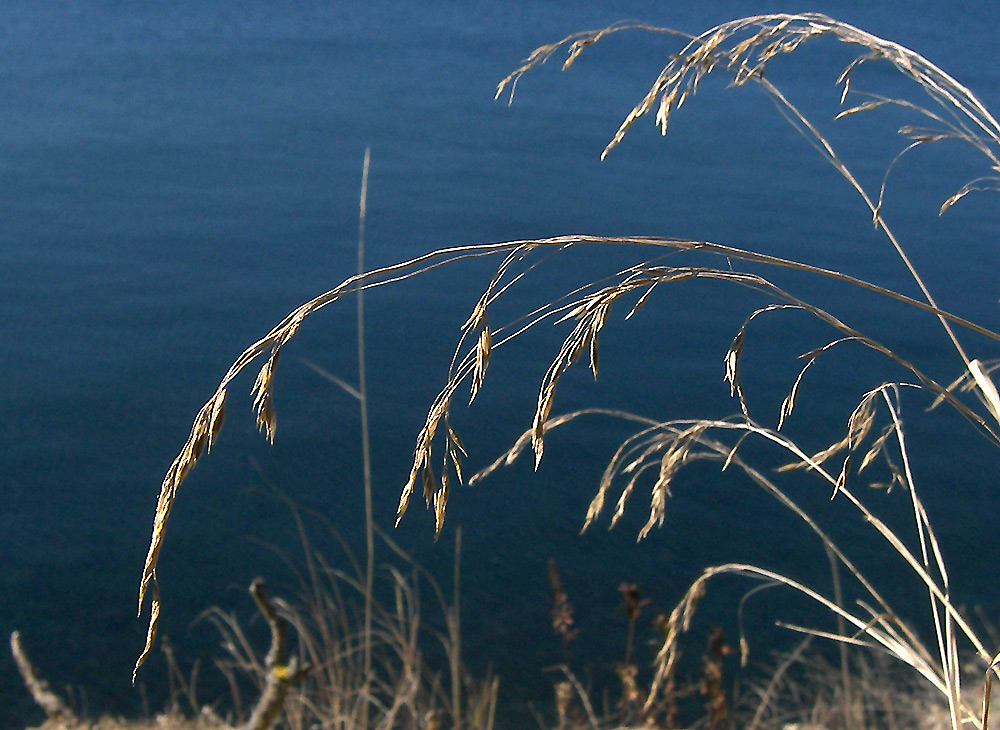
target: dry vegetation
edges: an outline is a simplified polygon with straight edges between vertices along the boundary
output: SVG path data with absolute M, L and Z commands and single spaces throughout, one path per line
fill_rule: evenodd
M 859 196 L 875 225 L 921 292 L 919 300 L 837 271 L 712 242 L 657 238 L 572 236 L 451 248 L 356 276 L 301 306 L 239 356 L 195 419 L 189 437 L 164 478 L 139 591 L 140 611 L 152 597 L 148 652 L 153 644 L 159 607 L 156 568 L 169 515 L 186 474 L 217 440 L 231 383 L 243 370 L 262 360 L 252 394 L 260 430 L 273 440 L 276 424 L 273 388 L 281 351 L 307 317 L 346 296 L 468 258 L 497 257 L 496 272 L 463 327 L 445 386 L 431 406 L 416 441 L 412 469 L 399 501 L 400 519 L 416 493 L 422 494 L 440 531 L 453 483 L 462 481 L 465 447 L 450 416 L 456 396 L 472 401 L 486 384 L 491 354 L 543 322 L 568 328 L 541 382 L 531 425 L 505 455 L 469 479 L 476 482 L 530 450 L 537 466 L 550 432 L 598 412 L 553 413 L 560 378 L 582 358 L 599 374 L 599 337 L 613 310 L 629 317 L 665 287 L 710 278 L 760 293 L 772 302 L 749 313 L 722 360 L 738 413 L 728 419 L 676 420 L 600 411 L 635 424 L 635 434 L 621 444 L 598 483 L 584 529 L 609 512 L 614 525 L 640 490 L 649 494 L 649 514 L 639 538 L 663 522 L 675 475 L 696 460 L 742 475 L 786 508 L 789 518 L 807 526 L 857 601 L 793 579 L 763 567 L 738 562 L 709 566 L 659 624 L 661 641 L 652 676 L 645 678 L 633 657 L 634 618 L 621 671 L 622 701 L 603 715 L 566 664 L 556 687 L 554 722 L 563 727 L 674 727 L 678 651 L 705 590 L 717 575 L 729 574 L 784 587 L 800 599 L 825 608 L 840 627 L 835 631 L 790 627 L 842 643 L 839 667 L 797 651 L 773 669 L 770 682 L 750 686 L 730 712 L 708 706 L 699 724 L 715 728 L 732 722 L 738 706 L 746 726 L 911 727 L 931 722 L 957 728 L 984 726 L 981 686 L 962 688 L 970 666 L 979 680 L 994 662 L 992 649 L 955 605 L 944 555 L 915 481 L 899 410 L 906 399 L 955 409 L 980 436 L 1000 445 L 1000 399 L 989 375 L 997 364 L 974 353 L 995 351 L 1000 335 L 940 308 L 881 213 L 888 172 L 879 190 L 865 190 L 823 134 L 764 76 L 764 67 L 822 37 L 856 47 L 858 57 L 840 74 L 842 117 L 893 105 L 912 114 L 915 122 L 899 130 L 905 142 L 901 154 L 948 138 L 981 152 L 986 171 L 942 202 L 942 213 L 970 192 L 998 187 L 1000 125 L 968 89 L 915 52 L 818 14 L 758 16 L 725 23 L 695 37 L 647 26 L 621 25 L 574 35 L 538 49 L 498 87 L 497 95 L 512 91 L 524 74 L 562 51 L 568 53 L 564 66 L 608 34 L 628 31 L 665 33 L 687 39 L 603 151 L 606 156 L 640 117 L 652 112 L 662 131 L 708 73 L 726 73 L 735 85 L 756 85 Z M 375 609 L 375 627 L 360 641 L 407 650 L 358 680 L 358 623 L 330 626 L 328 600 L 342 594 L 341 578 L 314 554 L 307 565 L 315 590 L 299 609 L 282 603 L 280 612 L 296 631 L 301 661 L 314 671 L 290 693 L 281 722 L 287 727 L 491 727 L 497 684 L 467 685 L 459 667 L 457 602 L 440 601 L 448 622 L 452 661 L 449 688 L 431 686 L 428 705 L 417 699 L 422 670 L 409 664 L 419 654 L 412 578 L 392 572 L 398 610 Z M 954 352 L 954 382 L 938 382 L 907 353 L 893 350 L 836 315 L 791 293 L 758 272 L 787 269 L 839 282 L 910 307 L 916 328 L 943 330 Z M 819 452 L 802 447 L 787 431 L 812 364 L 844 347 L 858 347 L 884 358 L 892 378 L 863 385 L 867 392 L 846 416 L 843 437 Z M 855 564 L 850 545 L 841 545 L 791 496 L 790 483 L 824 491 L 847 505 L 881 542 L 886 558 L 903 564 L 921 584 L 935 634 L 927 644 Z M 741 377 L 741 360 L 757 321 L 778 311 L 795 313 L 827 327 L 829 339 L 808 348 L 774 425 L 757 421 Z M 602 278 L 546 294 L 548 303 L 499 326 L 490 315 L 510 287 L 530 285 L 533 269 L 588 246 L 625 248 L 635 262 Z M 851 84 L 863 65 L 887 63 L 912 83 L 922 102 L 857 92 Z M 884 522 L 869 503 L 885 493 L 868 489 L 867 475 L 878 468 L 912 511 L 912 534 L 902 535 Z M 255 660 L 233 618 L 217 612 L 214 617 L 239 664 L 258 677 L 265 694 L 278 665 Z M 749 439 L 782 452 L 789 466 L 774 474 L 743 459 Z M 553 569 L 553 622 L 568 643 L 572 630 L 572 609 Z M 322 693 L 343 683 L 334 674 L 347 670 L 367 693 L 344 700 Z M 729 653 L 720 636 L 706 653 L 704 682 Z M 665 254 L 698 254 L 696 264 L 665 263 Z M 364 593 L 364 577 L 349 580 L 350 591 Z M 626 615 L 637 616 L 641 605 L 636 592 Z M 371 703 L 361 723 L 357 702 Z M 707 256 L 719 258 L 719 266 L 704 265 Z
M 289 570 L 299 578 L 299 590 L 292 601 L 269 597 L 261 578 L 254 581 L 249 590 L 270 633 L 270 646 L 264 657 L 259 649 L 261 626 L 251 628 L 245 617 L 213 607 L 200 618 L 216 627 L 225 653 L 214 661 L 230 687 L 229 697 L 205 702 L 198 689 L 198 668 L 183 672 L 170 645 L 163 641 L 171 693 L 170 705 L 156 718 L 135 722 L 106 717 L 90 722 L 51 689 L 26 656 L 16 633 L 10 643 L 26 686 L 46 715 L 45 730 L 96 728 L 100 730 L 163 728 L 170 730 L 265 730 L 275 725 L 293 730 L 366 727 L 424 729 L 460 726 L 472 730 L 489 730 L 494 724 L 500 680 L 491 675 L 476 680 L 466 673 L 461 653 L 458 583 L 449 598 L 431 576 L 385 534 L 380 544 L 395 556 L 395 565 L 385 565 L 375 589 L 386 600 L 367 600 L 365 569 L 345 547 L 337 568 L 310 545 L 305 520 L 296 507 L 289 505 L 302 537 L 302 554 L 289 561 Z M 455 553 L 455 581 L 458 577 L 460 538 Z M 364 617 L 369 606 L 373 616 L 368 630 Z M 426 611 L 429 594 L 432 611 Z

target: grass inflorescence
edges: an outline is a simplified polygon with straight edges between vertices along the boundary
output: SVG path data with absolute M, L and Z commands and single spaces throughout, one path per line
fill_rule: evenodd
M 302 305 L 239 356 L 194 421 L 188 438 L 164 479 L 139 592 L 140 611 L 152 594 L 151 645 L 159 609 L 156 570 L 167 520 L 184 477 L 216 440 L 228 391 L 236 375 L 262 360 L 253 391 L 257 422 L 271 441 L 277 425 L 273 388 L 281 351 L 307 317 L 350 294 L 403 279 L 465 259 L 492 257 L 500 260 L 463 327 L 444 385 L 427 411 L 397 508 L 401 519 L 418 490 L 434 513 L 435 529 L 440 533 L 453 483 L 462 481 L 468 452 L 451 415 L 456 398 L 469 403 L 487 386 L 492 353 L 545 323 L 566 329 L 540 382 L 530 424 L 507 452 L 468 480 L 476 482 L 530 450 L 537 468 L 550 431 L 599 412 L 634 424 L 637 431 L 620 445 L 600 478 L 582 528 L 587 530 L 609 512 L 614 526 L 641 490 L 649 493 L 648 516 L 638 535 L 642 538 L 663 522 L 677 475 L 694 462 L 709 462 L 742 476 L 785 507 L 790 518 L 808 527 L 831 562 L 834 574 L 846 576 L 859 596 L 852 604 L 843 600 L 839 582 L 834 594 L 771 569 L 738 561 L 707 566 L 664 619 L 654 673 L 639 705 L 631 701 L 630 723 L 661 726 L 676 672 L 680 644 L 705 593 L 717 576 L 736 575 L 758 583 L 779 585 L 837 619 L 837 631 L 787 624 L 791 629 L 834 640 L 877 657 L 890 657 L 946 701 L 950 727 L 985 726 L 987 707 L 976 707 L 961 684 L 970 662 L 984 671 L 997 663 L 991 650 L 958 608 L 944 554 L 914 476 L 913 459 L 900 413 L 905 400 L 950 407 L 967 421 L 973 432 L 1000 446 L 1000 399 L 990 377 L 997 361 L 973 353 L 994 351 L 1000 335 L 939 305 L 884 216 L 883 202 L 894 158 L 876 191 L 865 188 L 819 129 L 765 75 L 764 69 L 820 38 L 834 39 L 858 50 L 858 55 L 838 76 L 844 117 L 892 106 L 914 115 L 914 122 L 901 128 L 902 154 L 946 139 L 967 144 L 982 155 L 984 174 L 959 186 L 939 207 L 942 215 L 973 190 L 996 190 L 1000 172 L 1000 126 L 983 104 L 952 76 L 909 49 L 819 14 L 773 14 L 733 20 L 694 36 L 629 23 L 577 34 L 538 49 L 497 87 L 497 95 L 512 91 L 526 73 L 563 51 L 566 66 L 608 34 L 653 31 L 685 39 L 601 154 L 608 155 L 642 116 L 652 113 L 662 133 L 708 74 L 726 74 L 734 85 L 758 87 L 858 196 L 872 222 L 920 292 L 917 297 L 828 268 L 797 260 L 712 242 L 669 238 L 572 236 L 453 247 L 355 276 Z M 561 378 L 582 359 L 598 377 L 601 333 L 621 312 L 626 320 L 665 289 L 707 279 L 752 290 L 770 302 L 750 312 L 717 363 L 737 404 L 732 418 L 672 419 L 595 409 L 560 414 L 555 410 Z M 943 332 L 955 356 L 950 382 L 940 382 L 910 355 L 865 333 L 866 323 L 852 323 L 778 284 L 760 271 L 790 270 L 861 290 L 908 307 L 914 329 Z M 858 347 L 882 359 L 891 375 L 882 381 L 859 384 L 865 393 L 845 417 L 843 435 L 824 449 L 808 448 L 788 432 L 813 364 L 846 347 Z M 841 545 L 787 487 L 789 483 L 818 489 L 847 506 L 878 540 L 887 559 L 899 561 L 917 579 L 929 609 L 933 638 L 927 643 L 865 574 L 848 546 Z M 774 423 L 758 421 L 741 367 L 757 322 L 778 312 L 793 313 L 822 325 L 829 338 L 807 348 Z M 619 248 L 634 262 L 598 278 L 545 294 L 548 302 L 507 322 L 494 315 L 496 303 L 516 284 L 530 283 L 535 268 L 584 247 Z M 912 535 L 882 520 L 872 506 L 867 478 L 877 463 L 906 501 L 912 516 Z M 860 66 L 887 63 L 922 93 L 922 102 L 859 92 L 853 82 Z M 326 666 L 345 650 L 300 615 L 292 621 L 310 654 L 310 664 Z M 744 459 L 749 440 L 777 449 L 789 466 L 775 473 Z M 566 654 L 572 630 L 572 614 L 560 584 L 553 580 L 553 617 L 563 625 Z M 878 683 L 840 681 L 843 703 L 865 708 L 864 693 Z M 561 727 L 569 723 L 566 708 L 576 689 L 568 671 L 556 694 Z M 407 627 L 390 614 L 380 628 L 396 643 L 407 644 Z M 665 253 L 698 256 L 699 264 L 663 263 Z M 720 726 L 729 710 L 719 703 L 708 714 L 709 726 Z M 403 607 L 412 601 L 404 580 L 393 577 Z M 404 684 L 387 686 L 386 702 L 406 691 Z M 724 649 L 718 641 L 705 663 L 718 662 Z M 855 726 L 864 711 L 840 718 L 844 726 Z M 777 683 L 760 694 L 773 708 Z M 880 665 L 852 663 L 872 675 Z M 220 619 L 223 629 L 238 639 L 234 625 Z M 596 728 L 598 720 L 590 707 L 587 721 Z M 740 637 L 741 655 L 746 661 L 747 641 Z M 631 641 L 623 668 L 631 664 Z

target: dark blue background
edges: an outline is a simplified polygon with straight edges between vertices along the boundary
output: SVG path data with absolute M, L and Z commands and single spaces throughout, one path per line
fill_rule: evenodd
M 804 10 L 789 3 L 489 2 L 179 2 L 157 7 L 114 2 L 11 2 L 0 8 L 0 630 L 21 629 L 26 646 L 54 686 L 84 686 L 91 711 L 134 712 L 141 702 L 127 681 L 145 629 L 133 606 L 159 483 L 198 410 L 236 355 L 296 305 L 349 276 L 354 268 L 360 167 L 365 146 L 372 146 L 367 261 L 371 268 L 451 245 L 573 233 L 663 235 L 700 238 L 803 259 L 915 292 L 859 200 L 755 88 L 728 90 L 721 74 L 678 114 L 666 139 L 644 118 L 603 164 L 598 154 L 678 45 L 677 40 L 629 32 L 600 42 L 563 75 L 554 63 L 522 79 L 513 106 L 493 101 L 494 86 L 536 46 L 628 17 L 695 33 L 740 14 Z M 447 583 L 456 527 L 462 526 L 465 646 L 472 671 L 497 668 L 510 715 L 524 721 L 523 702 L 547 702 L 550 680 L 540 669 L 562 659 L 548 622 L 545 561 L 558 560 L 581 626 L 581 662 L 603 672 L 624 644 L 616 586 L 637 580 L 659 610 L 668 610 L 709 561 L 756 559 L 826 584 L 824 554 L 797 525 L 746 484 L 697 467 L 678 489 L 665 528 L 637 547 L 633 539 L 646 510 L 639 492 L 626 526 L 576 536 L 603 464 L 629 429 L 595 418 L 553 436 L 538 474 L 523 464 L 475 488 L 454 491 L 443 538 L 434 544 L 430 517 L 415 507 L 394 536 Z M 244 588 L 257 573 L 292 591 L 292 574 L 267 546 L 295 550 L 294 524 L 270 487 L 323 514 L 360 550 L 362 513 L 357 405 L 302 364 L 305 357 L 350 381 L 356 368 L 353 302 L 345 302 L 309 320 L 283 358 L 277 381 L 278 439 L 268 448 L 251 423 L 248 377 L 232 388 L 223 440 L 181 488 L 160 565 L 164 626 L 185 662 L 215 657 L 215 637 L 190 621 L 209 604 L 251 615 Z M 615 312 L 602 340 L 602 374 L 595 385 L 583 369 L 567 376 L 555 410 L 602 404 L 663 418 L 731 415 L 736 409 L 722 380 L 722 355 L 745 316 L 766 300 L 717 284 L 694 283 L 659 295 L 628 324 Z M 420 424 L 444 377 L 458 331 L 491 272 L 477 263 L 370 293 L 367 300 L 376 515 L 389 528 Z M 951 143 L 907 157 L 893 177 L 885 212 L 944 307 L 996 328 L 995 200 L 974 195 L 938 220 L 939 203 L 986 166 L 962 145 Z M 917 473 L 955 571 L 961 602 L 999 605 L 997 588 L 975 571 L 975 557 L 998 547 L 989 520 L 994 452 L 951 414 L 922 416 L 925 399 L 913 399 L 908 411 L 921 453 Z M 994 106 L 1000 92 L 995 3 L 823 3 L 816 9 L 917 49 Z M 829 40 L 769 66 L 768 73 L 831 137 L 870 187 L 902 145 L 894 130 L 908 118 L 894 111 L 832 122 L 839 94 L 833 83 L 853 51 Z M 457 410 L 472 468 L 486 464 L 529 425 L 538 384 L 559 336 L 543 327 L 521 347 L 497 352 L 481 399 L 470 413 Z M 789 288 L 867 326 L 948 383 L 961 367 L 933 321 L 823 282 L 788 276 Z M 810 376 L 797 426 L 811 448 L 833 441 L 863 391 L 901 374 L 868 356 L 847 351 Z M 761 420 L 773 423 L 799 353 L 823 343 L 823 330 L 787 313 L 757 325 L 748 339 L 747 376 Z M 589 271 L 627 265 L 632 257 L 579 251 L 514 294 L 514 305 L 568 289 Z M 900 604 L 921 617 L 926 599 L 864 534 L 852 536 Z M 0 660 L 0 725 L 36 717 L 7 656 Z M 854 516 L 810 481 L 800 493 L 837 523 Z M 864 76 L 866 88 L 895 95 L 907 89 L 890 70 L 875 67 Z M 165 684 L 159 657 L 142 675 L 156 704 Z M 731 616 L 732 585 L 705 609 L 720 622 Z M 766 599 L 758 611 L 765 656 L 776 607 Z M 967 337 L 973 356 L 989 358 L 996 346 Z M 905 516 L 904 494 L 896 492 L 887 508 Z M 335 543 L 320 530 L 317 546 Z

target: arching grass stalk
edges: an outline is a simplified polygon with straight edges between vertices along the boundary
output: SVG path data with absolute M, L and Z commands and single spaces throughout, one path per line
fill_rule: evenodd
M 197 461 L 211 450 L 223 426 L 229 386 L 239 374 L 258 359 L 267 356 L 256 378 L 254 403 L 259 425 L 269 439 L 273 439 L 276 417 L 270 393 L 282 346 L 294 336 L 307 318 L 340 299 L 359 290 L 386 285 L 462 261 L 504 255 L 504 260 L 466 325 L 465 332 L 478 331 L 478 357 L 458 365 L 429 413 L 428 422 L 418 436 L 417 457 L 424 456 L 440 419 L 460 381 L 475 372 L 474 363 L 479 363 L 477 378 L 484 376 L 490 350 L 504 345 L 508 340 L 486 343 L 485 311 L 496 292 L 504 290 L 503 277 L 516 262 L 540 252 L 560 253 L 585 245 L 702 252 L 726 258 L 807 272 L 855 286 L 943 318 L 963 328 L 998 342 L 1000 336 L 974 323 L 875 284 L 828 269 L 705 241 L 662 238 L 585 236 L 579 235 L 447 248 L 349 278 L 336 287 L 301 305 L 238 357 L 193 422 L 189 436 L 164 477 L 154 517 L 152 535 L 139 589 L 140 614 L 148 594 L 153 600 L 146 645 L 137 663 L 139 667 L 151 650 L 159 614 L 156 569 L 168 519 L 180 485 Z M 567 307 L 557 308 L 554 301 L 548 310 L 536 314 L 513 333 L 518 334 L 554 313 L 564 313 Z M 412 473 L 400 505 L 403 512 L 413 489 L 415 479 Z M 972 415 L 972 419 L 995 439 L 984 418 Z M 949 390 L 938 386 L 941 399 L 956 403 Z M 420 475 L 424 464 L 415 460 L 414 474 Z M 452 459 L 459 452 L 452 433 Z M 437 501 L 441 520 L 446 501 Z M 675 282 L 692 278 L 686 274 Z
M 611 523 L 618 522 L 635 488 L 650 481 L 650 515 L 639 537 L 663 522 L 671 483 L 686 464 L 707 458 L 738 470 L 777 499 L 810 528 L 866 596 L 851 610 L 815 589 L 772 570 L 738 562 L 707 568 L 674 611 L 660 656 L 657 682 L 669 675 L 676 660 L 677 639 L 686 628 L 708 581 L 720 574 L 734 574 L 779 583 L 841 618 L 855 633 L 814 633 L 887 651 L 947 696 L 954 730 L 967 721 L 980 724 L 961 696 L 959 652 L 966 645 L 987 664 L 992 656 L 954 605 L 942 551 L 915 486 L 899 411 L 903 393 L 924 393 L 930 402 L 947 404 L 993 444 L 1000 444 L 1000 397 L 989 376 L 993 363 L 967 354 L 970 343 L 995 350 L 1000 334 L 940 308 L 882 214 L 882 202 L 889 175 L 899 156 L 889 164 L 878 193 L 864 189 L 828 140 L 763 74 L 764 67 L 815 38 L 829 37 L 861 49 L 840 76 L 842 103 L 859 95 L 850 87 L 855 70 L 864 62 L 887 62 L 929 98 L 929 106 L 867 93 L 840 117 L 892 105 L 918 116 L 918 123 L 899 130 L 907 142 L 900 155 L 945 138 L 969 144 L 984 156 L 988 172 L 963 185 L 941 205 L 942 213 L 971 191 L 1000 188 L 1000 127 L 984 106 L 955 79 L 911 50 L 818 14 L 772 15 L 732 20 L 695 37 L 661 29 L 620 25 L 574 35 L 539 49 L 498 87 L 498 95 L 560 49 L 568 50 L 567 66 L 585 49 L 610 33 L 639 28 L 688 37 L 688 44 L 671 58 L 648 92 L 623 123 L 603 154 L 616 146 L 637 119 L 654 110 L 661 132 L 706 74 L 725 68 L 736 85 L 755 83 L 857 194 L 921 292 L 920 300 L 844 273 L 795 260 L 710 242 L 667 238 L 571 236 L 447 248 L 396 265 L 360 273 L 299 307 L 237 358 L 193 423 L 188 439 L 164 478 L 139 591 L 139 610 L 152 592 L 152 615 L 146 652 L 152 643 L 159 606 L 156 568 L 167 520 L 182 480 L 218 437 L 229 385 L 250 364 L 263 359 L 253 390 L 258 425 L 273 440 L 276 424 L 272 385 L 281 350 L 308 317 L 344 296 L 466 260 L 494 256 L 501 260 L 463 327 L 444 385 L 431 405 L 417 439 L 411 471 L 399 501 L 400 518 L 418 488 L 441 530 L 453 478 L 461 481 L 466 449 L 449 415 L 456 395 L 467 386 L 471 402 L 484 386 L 492 353 L 544 322 L 569 329 L 541 381 L 531 425 L 498 464 L 511 461 L 530 446 L 536 465 L 542 457 L 547 431 L 576 417 L 552 415 L 559 379 L 585 354 L 595 377 L 599 368 L 599 337 L 614 310 L 625 308 L 627 320 L 663 288 L 708 279 L 752 290 L 771 302 L 748 315 L 723 357 L 724 373 L 741 413 L 730 419 L 675 421 L 635 418 L 643 428 L 619 448 L 604 474 L 585 520 L 585 529 L 601 516 L 613 486 L 620 489 Z M 792 469 L 819 479 L 836 500 L 846 501 L 926 589 L 935 633 L 935 651 L 928 650 L 845 553 L 773 480 L 741 460 L 738 451 L 748 437 L 776 447 L 793 458 Z M 942 385 L 913 358 L 878 341 L 857 326 L 800 297 L 761 274 L 760 270 L 792 270 L 830 280 L 908 306 L 916 327 L 941 326 L 957 357 L 958 378 Z M 850 414 L 844 436 L 823 451 L 810 454 L 782 430 L 793 414 L 807 370 L 831 352 L 855 345 L 880 357 L 892 375 L 871 385 Z M 752 416 L 741 374 L 741 359 L 755 322 L 778 311 L 798 313 L 828 328 L 829 339 L 801 355 L 805 362 L 788 391 L 775 429 L 759 424 Z M 622 268 L 603 277 L 569 283 L 563 292 L 546 292 L 546 303 L 498 326 L 493 305 L 515 286 L 529 282 L 535 270 L 590 246 L 619 248 L 635 256 Z M 909 497 L 919 549 L 915 551 L 864 503 L 853 483 L 877 460 Z M 695 261 L 665 266 L 665 253 L 685 254 Z M 706 257 L 724 259 L 719 266 L 704 265 Z M 441 448 L 440 467 L 434 467 L 434 448 Z M 572 267 L 561 265 L 560 273 L 571 278 Z

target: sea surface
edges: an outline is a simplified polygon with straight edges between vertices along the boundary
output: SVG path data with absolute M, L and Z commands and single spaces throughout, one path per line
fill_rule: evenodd
M 365 264 L 373 269 L 449 246 L 572 234 L 669 236 L 710 241 L 814 263 L 920 296 L 861 199 L 756 86 L 730 88 L 724 68 L 707 78 L 662 136 L 648 115 L 602 163 L 600 152 L 682 42 L 678 37 L 630 31 L 603 38 L 562 73 L 560 56 L 521 79 L 513 99 L 493 100 L 497 83 L 538 46 L 627 18 L 695 33 L 742 14 L 811 10 L 823 12 L 915 49 L 966 85 L 991 109 L 1000 108 L 1000 5 L 993 2 L 702 2 L 405 2 L 5 0 L 0 18 L 0 634 L 17 630 L 42 674 L 89 713 L 135 714 L 164 703 L 167 670 L 158 650 L 131 687 L 131 667 L 143 643 L 146 616 L 136 619 L 136 594 L 160 483 L 198 411 L 239 353 L 295 307 L 355 273 L 361 162 L 370 147 Z M 609 515 L 581 537 L 580 528 L 605 464 L 635 428 L 610 417 L 588 416 L 551 434 L 537 472 L 526 458 L 473 487 L 454 486 L 440 539 L 419 497 L 394 530 L 396 506 L 423 418 L 445 379 L 460 329 L 500 260 L 475 260 L 365 293 L 375 521 L 451 592 L 455 547 L 460 533 L 463 646 L 470 673 L 500 675 L 500 724 L 526 728 L 551 715 L 552 670 L 565 658 L 549 617 L 548 559 L 555 559 L 576 614 L 573 666 L 600 694 L 625 648 L 618 586 L 633 581 L 649 599 L 638 628 L 646 663 L 653 616 L 670 610 L 705 565 L 754 560 L 829 589 L 827 559 L 816 538 L 747 480 L 700 462 L 678 477 L 662 526 L 637 545 L 636 535 L 648 513 L 649 483 L 639 482 L 621 525 L 608 532 Z M 310 365 L 357 383 L 356 299 L 348 298 L 307 319 L 281 359 L 275 387 L 278 429 L 273 447 L 258 434 L 251 414 L 252 371 L 233 384 L 221 439 L 179 490 L 159 566 L 162 624 L 184 672 L 200 661 L 199 688 L 205 703 L 225 695 L 218 634 L 198 616 L 211 605 L 236 614 L 261 633 L 245 586 L 262 574 L 277 593 L 294 599 L 302 550 L 286 497 L 307 515 L 311 545 L 335 565 L 349 566 L 332 531 L 363 556 L 362 464 L 357 401 Z M 629 303 L 612 309 L 603 334 L 596 382 L 582 361 L 562 379 L 553 414 L 593 405 L 661 419 L 729 416 L 740 412 L 723 379 L 725 351 L 748 315 L 775 298 L 716 281 L 662 286 L 628 322 Z M 990 174 L 988 161 L 965 142 L 949 141 L 908 152 L 889 176 L 883 212 L 943 309 L 999 329 L 995 194 L 973 193 L 940 218 L 939 205 L 967 181 Z M 998 618 L 1000 590 L 994 578 L 997 451 L 961 418 L 906 388 L 901 398 L 918 483 L 950 564 L 956 602 Z M 875 198 L 887 167 L 906 145 L 897 128 L 932 121 L 896 107 L 834 120 L 841 97 L 835 81 L 857 49 L 820 39 L 768 65 L 766 75 L 822 130 Z M 458 395 L 452 416 L 468 452 L 467 474 L 489 463 L 530 426 L 539 383 L 569 328 L 548 320 L 494 353 L 482 393 L 470 409 Z M 961 361 L 934 318 L 826 279 L 756 267 L 786 288 L 886 343 L 945 384 L 961 374 Z M 848 342 L 810 368 L 787 430 L 816 451 L 841 436 L 852 408 L 869 388 L 913 376 Z M 782 311 L 755 319 L 745 335 L 744 382 L 754 419 L 771 427 L 802 363 L 796 357 L 837 337 L 804 313 Z M 898 611 L 930 638 L 925 593 L 828 485 L 804 475 L 789 488 L 849 546 Z M 581 247 L 544 262 L 498 302 L 493 326 L 655 254 Z M 746 603 L 751 648 L 760 662 L 796 641 L 775 619 L 835 627 L 792 594 L 771 590 Z M 5 653 L 0 660 L 0 728 L 41 720 Z M 735 605 L 751 582 L 722 578 L 703 600 L 704 623 L 720 623 L 735 642 Z M 892 69 L 871 61 L 858 70 L 855 89 L 929 102 Z M 857 487 L 913 543 L 905 491 L 877 492 Z M 960 332 L 970 357 L 997 358 L 997 342 Z M 741 453 L 768 469 L 783 462 L 776 451 L 749 442 Z M 657 262 L 741 268 L 740 261 L 669 256 Z M 425 589 L 424 618 L 440 626 L 441 614 Z M 690 656 L 701 655 L 703 626 L 690 638 Z

